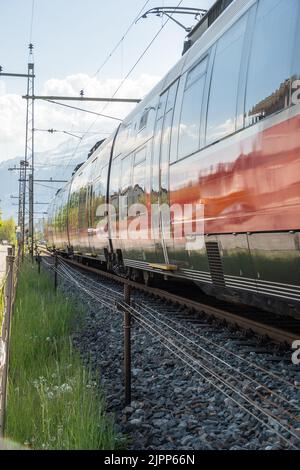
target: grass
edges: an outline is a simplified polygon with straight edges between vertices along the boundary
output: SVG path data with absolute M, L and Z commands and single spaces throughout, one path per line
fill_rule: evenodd
M 26 260 L 21 268 L 12 324 L 6 435 L 9 439 L 34 449 L 115 449 L 116 439 L 112 421 L 105 413 L 105 404 L 103 396 L 100 392 L 95 379 L 83 364 L 79 355 L 72 347 L 71 335 L 75 328 L 79 327 L 82 315 L 61 293 L 54 294 L 53 280 L 48 273 L 43 272 L 39 275 L 36 267 Z
M 1 281 L 0 279 L 0 338 L 2 335 L 2 330 L 4 317 L 5 299 L 5 275 Z

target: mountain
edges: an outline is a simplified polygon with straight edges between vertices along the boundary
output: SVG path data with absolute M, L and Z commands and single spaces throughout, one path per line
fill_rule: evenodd
M 93 147 L 97 140 L 97 136 L 91 136 L 82 141 L 75 154 L 74 151 L 74 139 L 67 140 L 54 149 L 44 152 L 39 152 L 35 153 L 35 180 L 48 180 L 52 178 L 56 180 L 69 180 L 76 165 L 86 160 L 89 150 Z M 10 195 L 18 196 L 19 188 L 19 171 L 9 171 L 9 168 L 19 168 L 20 160 L 24 157 L 16 157 L 16 158 L 4 161 L 0 165 L 0 192 L 1 208 L 4 219 L 13 216 L 17 222 L 18 204 L 18 199 L 12 199 Z M 35 202 L 44 202 L 49 203 L 55 194 L 57 189 L 63 186 L 63 183 L 36 182 L 35 187 Z M 47 205 L 35 205 L 35 212 L 47 212 Z M 43 217 L 43 214 L 35 214 L 35 220 Z

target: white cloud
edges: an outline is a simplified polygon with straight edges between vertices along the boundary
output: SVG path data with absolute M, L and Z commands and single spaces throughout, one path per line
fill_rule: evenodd
M 0 80 L 0 96 L 5 95 L 6 93 L 6 88 L 5 83 Z
M 102 133 L 112 132 L 118 122 L 45 102 L 35 101 L 35 129 L 52 129 L 71 131 L 76 135 L 76 131 L 85 131 L 91 124 L 95 123 L 91 130 L 99 132 L 99 138 Z M 0 84 L 0 161 L 20 156 L 24 153 L 25 125 L 26 103 L 19 95 L 6 94 L 4 84 Z M 39 94 L 44 95 L 56 95 L 79 96 L 80 89 L 84 89 L 85 95 L 95 97 L 107 97 L 111 96 L 120 83 L 120 79 L 111 79 L 101 80 L 81 73 L 69 76 L 64 79 L 57 79 L 53 78 L 45 82 Z M 144 74 L 133 80 L 129 79 L 125 82 L 117 96 L 122 97 L 139 98 L 144 96 L 158 81 L 160 77 Z M 81 102 L 64 102 L 72 106 L 77 106 L 97 112 L 115 116 L 123 119 L 132 109 L 134 105 L 117 103 L 113 104 Z M 36 152 L 44 151 L 55 147 L 70 137 L 63 134 L 52 135 L 44 132 L 36 132 L 35 143 Z M 74 148 L 77 143 L 74 138 Z M 94 135 L 96 141 L 98 136 Z

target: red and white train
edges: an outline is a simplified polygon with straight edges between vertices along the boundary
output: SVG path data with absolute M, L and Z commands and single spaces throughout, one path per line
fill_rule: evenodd
M 50 207 L 46 238 L 48 245 L 71 256 L 93 259 L 124 275 L 141 276 L 147 281 L 156 276 L 189 280 L 211 295 L 262 307 L 278 314 L 300 315 L 300 4 L 299 0 L 234 0 L 204 32 L 173 68 L 123 122 L 115 132 L 98 147 L 57 194 Z M 152 204 L 204 205 L 204 243 L 195 250 L 187 250 L 187 238 L 166 237 L 160 220 L 159 230 L 140 240 L 112 236 L 112 226 L 114 222 L 120 233 L 126 231 L 131 221 L 143 216 L 140 211 L 128 217 L 129 206 L 141 203 L 151 213 Z M 170 214 L 171 229 L 181 222 L 180 217 Z M 99 212 L 96 208 L 105 203 L 111 205 L 106 212 Z M 127 196 L 128 204 L 120 207 L 120 196 Z M 112 217 L 112 205 L 117 215 Z

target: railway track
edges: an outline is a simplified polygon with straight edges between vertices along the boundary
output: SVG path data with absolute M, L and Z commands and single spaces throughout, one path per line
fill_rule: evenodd
M 148 286 L 126 279 L 120 277 L 114 274 L 65 258 L 58 256 L 58 258 L 73 267 L 81 270 L 121 284 L 130 286 L 133 290 L 142 292 L 165 301 L 184 307 L 189 312 L 203 314 L 210 316 L 220 321 L 254 333 L 259 336 L 268 338 L 272 341 L 290 346 L 300 338 L 300 322 L 292 317 L 282 318 L 254 308 L 242 305 L 235 305 L 225 302 L 221 302 L 204 295 L 200 296 L 205 300 L 199 301 L 173 293 L 168 290 Z M 50 254 L 47 250 L 41 249 L 45 253 Z
M 247 319 L 242 319 L 242 325 L 235 319 L 229 322 L 221 315 L 222 311 L 215 315 L 212 306 L 195 302 L 159 289 L 147 287 L 97 270 L 60 257 L 56 270 L 62 282 L 76 287 L 83 292 L 84 298 L 88 297 L 103 309 L 104 313 L 98 328 L 94 333 L 97 339 L 90 345 L 90 332 L 88 345 L 92 348 L 98 343 L 99 332 L 104 331 L 102 339 L 104 349 L 100 355 L 106 354 L 106 349 L 112 345 L 113 352 L 116 346 L 113 339 L 107 337 L 111 329 L 116 330 L 115 324 L 120 325 L 119 315 L 116 315 L 117 307 L 124 304 L 122 284 L 130 285 L 133 290 L 131 306 L 125 306 L 130 312 L 133 322 L 133 347 L 137 349 L 133 355 L 135 362 L 147 349 L 138 347 L 144 334 L 149 338 L 148 348 L 153 350 L 153 344 L 163 349 L 191 373 L 189 381 L 203 381 L 214 390 L 214 397 L 222 396 L 229 414 L 241 421 L 241 428 L 245 419 L 249 420 L 249 430 L 253 429 L 262 434 L 266 432 L 276 440 L 277 448 L 300 449 L 300 409 L 299 405 L 300 385 L 296 368 L 292 365 L 290 352 L 271 343 L 262 338 L 261 328 L 256 331 L 260 337 L 250 334 L 254 329 Z M 285 332 L 281 335 L 277 334 L 272 339 L 277 342 L 286 342 L 292 338 L 292 333 Z M 115 360 L 111 359 L 109 367 L 112 371 L 111 378 L 115 378 L 119 373 L 114 364 Z M 44 256 L 43 261 L 50 269 L 54 269 L 53 259 Z M 273 326 L 265 325 L 262 331 L 273 330 Z M 141 367 L 147 366 L 147 361 L 141 359 Z M 122 336 L 119 336 L 117 342 L 122 343 Z M 196 407 L 200 399 L 196 396 Z M 176 365 L 174 372 L 181 369 Z M 231 328 L 230 324 L 240 328 Z M 167 376 L 173 376 L 166 371 Z

